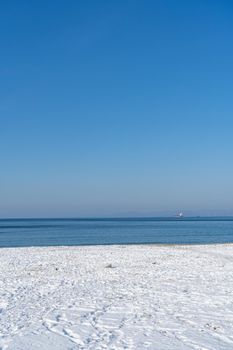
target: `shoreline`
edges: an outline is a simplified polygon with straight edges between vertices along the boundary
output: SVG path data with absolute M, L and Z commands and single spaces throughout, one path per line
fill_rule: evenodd
M 218 243 L 180 243 L 182 244 L 176 243 L 127 243 L 99 244 L 94 244 L 72 245 L 43 245 L 21 246 L 0 246 L 0 250 L 5 249 L 27 249 L 31 248 L 33 249 L 40 248 L 38 249 L 44 248 L 48 249 L 49 248 L 70 248 L 74 247 L 78 248 L 85 247 L 85 248 L 90 247 L 128 247 L 132 246 L 132 247 L 136 246 L 136 247 L 140 246 L 145 247 L 143 246 L 164 247 L 194 247 L 201 246 L 199 247 L 206 246 L 224 246 L 233 245 L 233 242 L 220 242 Z

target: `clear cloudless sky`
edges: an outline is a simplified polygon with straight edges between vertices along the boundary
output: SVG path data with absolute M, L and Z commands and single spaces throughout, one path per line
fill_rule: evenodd
M 13 1 L 1 1 L 0 9 L 0 217 L 32 217 L 172 215 L 181 210 L 188 215 L 233 215 L 233 3 L 229 0 L 167 0 L 59 1 Z

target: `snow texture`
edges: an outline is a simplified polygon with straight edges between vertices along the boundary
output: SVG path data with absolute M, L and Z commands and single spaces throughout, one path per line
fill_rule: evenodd
M 185 349 L 206 350 L 233 350 L 233 245 L 179 246 L 160 246 L 156 245 L 68 247 L 18 248 L 6 248 L 0 250 L 0 350 L 50 350 L 101 349 L 114 350 L 126 349 L 181 350 Z

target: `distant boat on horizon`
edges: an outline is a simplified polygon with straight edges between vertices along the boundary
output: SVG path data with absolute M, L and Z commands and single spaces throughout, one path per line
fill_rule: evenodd
M 175 215 L 175 216 L 179 218 L 183 218 L 184 216 L 185 215 L 181 212 L 179 212 L 179 213 Z

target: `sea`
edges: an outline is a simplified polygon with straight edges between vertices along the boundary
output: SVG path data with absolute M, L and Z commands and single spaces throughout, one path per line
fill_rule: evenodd
M 233 217 L 188 217 L 178 218 L 174 217 L 170 218 L 157 218 L 83 218 L 61 219 L 0 219 L 0 247 L 17 247 L 40 246 L 63 246 L 86 245 L 136 244 L 198 244 L 233 243 Z

